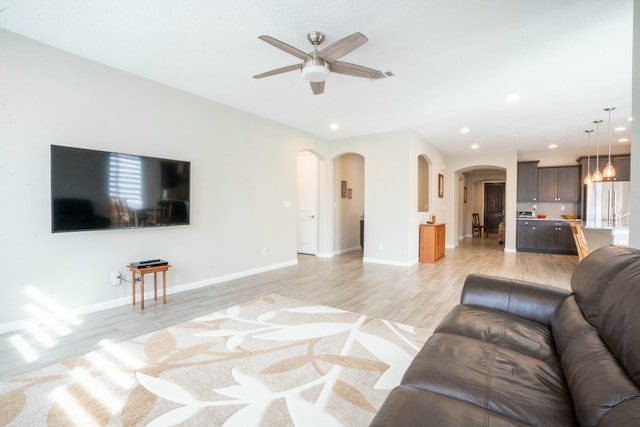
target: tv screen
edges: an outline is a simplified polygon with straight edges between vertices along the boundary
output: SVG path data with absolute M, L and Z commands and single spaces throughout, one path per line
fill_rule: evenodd
M 102 229 L 139 228 L 190 224 L 190 162 L 111 152 L 51 145 L 51 186 L 52 232 L 63 232 Z

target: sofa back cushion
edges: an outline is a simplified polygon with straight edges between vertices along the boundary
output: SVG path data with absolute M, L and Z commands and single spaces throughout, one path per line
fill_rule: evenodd
M 601 337 L 607 346 L 618 359 L 635 383 L 640 386 L 640 260 L 625 269 L 617 275 L 611 287 L 605 291 L 600 306 L 600 321 L 599 332 Z
M 578 264 L 571 278 L 571 286 L 578 304 L 586 319 L 595 326 L 599 327 L 600 306 L 604 293 L 611 285 L 618 274 L 627 267 L 635 262 L 640 261 L 640 250 L 614 246 L 605 246 L 591 253 Z
M 552 331 L 561 360 L 562 369 L 573 400 L 575 413 L 580 425 L 593 426 L 612 409 L 629 400 L 640 399 L 640 390 L 631 379 L 625 369 L 614 355 L 600 336 L 597 329 L 586 320 L 580 313 L 580 309 L 572 298 L 568 298 L 557 308 L 552 321 Z

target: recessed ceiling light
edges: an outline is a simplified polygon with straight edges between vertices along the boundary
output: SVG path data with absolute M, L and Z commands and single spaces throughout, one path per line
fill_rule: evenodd
M 520 100 L 520 96 L 516 94 L 510 94 L 506 99 L 507 102 L 510 103 L 514 103 L 519 101 Z
M 332 123 L 331 125 L 330 123 L 329 129 L 333 131 L 337 131 L 339 129 L 339 125 L 336 123 Z
M 622 138 L 617 140 L 619 141 L 617 142 L 622 143 L 629 142 L 629 139 L 627 138 Z
M 624 126 L 619 126 L 615 128 L 614 131 L 618 132 L 626 130 L 626 127 Z
M 556 144 L 552 144 L 548 146 L 548 148 L 553 149 L 557 148 L 559 146 Z
M 465 127 L 464 127 L 460 129 L 459 132 L 465 134 L 465 133 L 469 133 L 470 129 Z
M 627 120 L 628 121 L 630 122 L 634 120 L 633 117 L 628 117 Z
M 474 149 L 475 150 L 479 148 L 479 145 L 477 144 L 473 144 L 472 146 L 471 144 L 471 149 Z

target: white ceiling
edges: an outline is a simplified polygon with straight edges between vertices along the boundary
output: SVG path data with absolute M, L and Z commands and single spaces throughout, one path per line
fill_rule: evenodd
M 475 142 L 481 151 L 496 152 L 507 146 L 522 151 L 541 151 L 554 142 L 561 149 L 586 149 L 585 131 L 594 119 L 604 119 L 600 138 L 607 138 L 606 106 L 616 106 L 611 124 L 630 126 L 631 106 L 632 0 L 354 0 L 349 1 L 249 0 L 0 0 L 0 27 L 81 56 L 296 128 L 326 140 L 411 128 L 447 155 L 468 154 Z M 267 34 L 305 51 L 312 50 L 305 35 L 314 29 L 326 33 L 325 46 L 358 30 L 370 40 L 341 60 L 395 73 L 394 77 L 372 81 L 333 73 L 327 81 L 324 94 L 315 96 L 297 71 L 257 80 L 252 75 L 295 63 L 299 60 L 257 39 L 259 35 Z M 506 103 L 507 95 L 519 94 L 520 102 Z M 614 142 L 631 132 L 614 133 Z M 331 132 L 329 124 L 336 122 L 341 129 Z M 465 126 L 471 130 L 465 135 L 458 131 Z

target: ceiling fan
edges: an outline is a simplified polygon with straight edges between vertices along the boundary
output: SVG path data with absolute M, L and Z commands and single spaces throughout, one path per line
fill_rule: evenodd
M 302 64 L 295 64 L 272 70 L 253 76 L 258 79 L 300 69 L 303 77 L 310 83 L 312 92 L 316 95 L 324 93 L 325 80 L 329 77 L 331 72 L 352 76 L 373 79 L 378 79 L 386 77 L 384 73 L 374 69 L 337 60 L 368 41 L 367 37 L 358 32 L 354 33 L 335 42 L 319 51 L 318 46 L 324 41 L 325 36 L 322 32 L 314 31 L 307 34 L 307 39 L 314 47 L 313 51 L 306 53 L 298 49 L 272 37 L 264 35 L 258 38 L 269 44 L 302 60 Z

